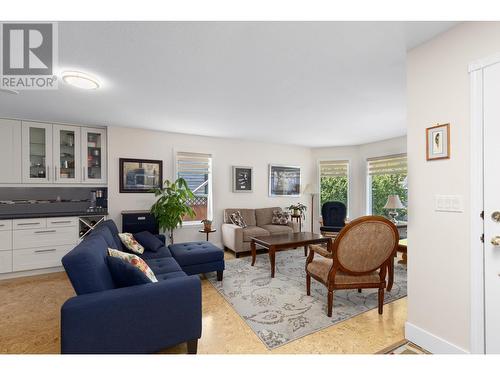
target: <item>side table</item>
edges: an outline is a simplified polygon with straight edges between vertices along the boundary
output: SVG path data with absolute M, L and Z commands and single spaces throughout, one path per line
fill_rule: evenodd
M 302 232 L 302 215 L 294 215 L 292 214 L 290 215 L 292 222 L 295 220 L 298 222 L 299 226 L 299 232 Z
M 213 229 L 209 231 L 207 231 L 204 229 L 198 231 L 201 233 L 206 233 L 206 240 L 208 243 L 209 239 L 209 234 L 212 233 L 216 232 L 216 229 Z

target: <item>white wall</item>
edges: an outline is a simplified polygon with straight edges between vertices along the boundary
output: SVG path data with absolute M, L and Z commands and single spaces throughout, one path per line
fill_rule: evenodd
M 406 334 L 408 338 L 429 349 L 444 352 L 470 351 L 470 215 L 478 215 L 478 212 L 470 212 L 470 148 L 469 144 L 470 130 L 470 90 L 468 70 L 469 63 L 500 51 L 500 22 L 472 22 L 461 24 L 432 40 L 410 51 L 407 57 L 407 100 L 409 183 L 409 209 L 411 217 L 408 229 L 409 255 L 408 274 L 408 321 Z M 451 123 L 451 159 L 427 162 L 425 155 L 425 129 L 437 123 Z M 463 196 L 464 213 L 434 212 L 434 198 L 435 194 L 457 194 Z
M 302 167 L 302 182 L 304 186 L 314 178 L 314 172 L 310 149 L 305 147 L 291 146 L 252 142 L 222 138 L 197 136 L 121 127 L 108 127 L 109 151 L 108 181 L 110 216 L 121 227 L 121 210 L 149 209 L 154 200 L 153 194 L 119 193 L 119 157 L 155 159 L 163 160 L 163 179 L 174 179 L 174 152 L 180 151 L 212 153 L 213 157 L 214 227 L 219 230 L 211 236 L 209 240 L 220 245 L 220 226 L 223 221 L 223 208 L 254 208 L 276 206 L 282 207 L 299 202 L 310 205 L 310 196 L 303 196 L 299 198 L 268 197 L 268 163 L 297 165 Z M 254 166 L 254 193 L 233 193 L 231 187 L 232 165 Z M 199 227 L 189 227 L 185 226 L 174 233 L 176 242 L 189 241 L 204 239 L 204 234 L 198 233 Z M 309 228 L 309 214 L 305 224 Z
M 349 217 L 354 218 L 365 215 L 367 211 L 366 189 L 367 177 L 367 158 L 398 154 L 406 152 L 406 136 L 355 146 L 316 148 L 312 149 L 312 156 L 316 174 L 316 183 L 319 187 L 318 165 L 320 160 L 349 160 L 350 167 L 349 200 Z M 319 202 L 315 210 L 319 213 Z

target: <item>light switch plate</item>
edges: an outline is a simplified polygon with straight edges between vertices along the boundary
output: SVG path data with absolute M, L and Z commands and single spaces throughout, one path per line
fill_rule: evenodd
M 463 212 L 463 197 L 460 195 L 435 195 L 435 211 L 448 212 Z

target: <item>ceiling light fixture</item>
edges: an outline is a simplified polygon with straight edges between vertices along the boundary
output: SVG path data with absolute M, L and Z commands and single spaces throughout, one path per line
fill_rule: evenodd
M 64 82 L 70 85 L 81 89 L 92 90 L 99 89 L 100 85 L 99 81 L 95 78 L 85 73 L 76 71 L 66 71 L 62 73 L 62 77 Z

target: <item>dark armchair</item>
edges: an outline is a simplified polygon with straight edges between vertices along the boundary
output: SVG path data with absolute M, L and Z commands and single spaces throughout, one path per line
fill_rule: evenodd
M 322 219 L 321 223 L 320 230 L 323 235 L 327 235 L 340 232 L 345 225 L 346 221 L 347 213 L 347 209 L 345 204 L 341 202 L 335 201 L 327 202 L 322 205 L 321 211 Z

